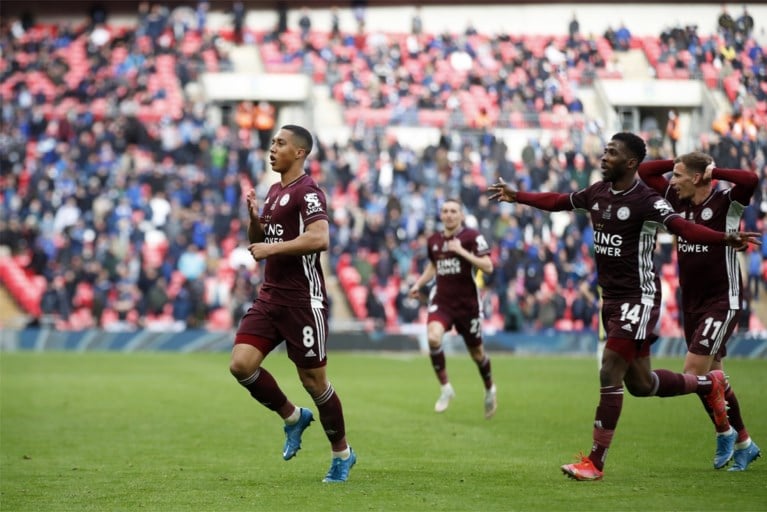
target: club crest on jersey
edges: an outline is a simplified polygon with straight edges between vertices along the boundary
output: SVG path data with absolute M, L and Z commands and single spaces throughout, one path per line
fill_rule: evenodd
M 281 200 L 279 202 L 280 206 L 284 206 L 289 202 L 290 198 L 289 194 L 285 194 L 279 199 Z
M 306 214 L 310 215 L 324 211 L 323 210 L 319 197 L 316 192 L 310 192 L 305 194 L 304 199 L 306 203 Z
M 630 216 L 630 210 L 627 206 L 623 206 L 619 208 L 617 212 L 617 216 L 619 220 L 625 220 L 629 218 Z
M 706 221 L 711 219 L 713 215 L 713 211 L 708 207 L 707 207 L 702 210 L 701 215 L 702 220 Z
M 673 212 L 673 210 L 668 202 L 664 199 L 659 199 L 653 204 L 653 208 L 659 211 L 660 214 L 665 216 Z

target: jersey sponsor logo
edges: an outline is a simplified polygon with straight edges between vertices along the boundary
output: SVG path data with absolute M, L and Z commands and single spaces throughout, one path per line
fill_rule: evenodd
M 708 339 L 704 339 L 700 341 L 700 345 L 701 345 L 705 347 L 710 348 L 710 344 Z
M 630 216 L 630 210 L 628 207 L 624 206 L 618 209 L 617 216 L 619 220 L 625 220 L 629 218 Z
M 275 243 L 283 241 L 284 229 L 282 225 L 278 223 L 273 224 L 269 223 L 271 224 L 267 224 L 263 227 L 265 236 L 264 240 L 265 243 Z
M 606 233 L 602 231 L 594 231 L 594 245 L 595 253 L 610 256 L 621 257 L 622 236 L 615 234 Z
M 317 193 L 313 192 L 305 193 L 304 200 L 306 203 L 306 215 L 310 215 L 324 211 L 321 202 Z
M 627 331 L 632 332 L 632 324 L 630 323 L 626 323 L 628 324 L 625 324 L 621 327 L 622 329 Z
M 669 214 L 673 213 L 673 210 L 668 202 L 664 199 L 660 199 L 654 202 L 652 207 L 657 210 L 663 216 L 669 215 Z
M 713 216 L 713 211 L 708 207 L 707 207 L 702 210 L 701 215 L 702 220 L 706 221 L 711 219 Z
M 709 246 L 704 244 L 691 243 L 679 237 L 677 247 L 678 252 L 683 253 L 709 253 Z
M 305 357 L 316 357 L 316 354 L 313 349 L 310 349 L 305 355 Z
M 456 258 L 445 258 L 437 261 L 437 275 L 450 275 L 459 274 L 461 271 L 460 259 Z
M 290 199 L 290 195 L 288 194 L 284 194 L 280 199 L 279 204 L 281 205 L 279 206 L 284 206 L 288 203 Z
M 599 211 L 600 209 L 598 203 L 594 203 L 594 204 L 591 209 L 594 211 Z

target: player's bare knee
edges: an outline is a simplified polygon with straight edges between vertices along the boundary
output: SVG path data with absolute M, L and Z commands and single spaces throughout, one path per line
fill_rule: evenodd
M 245 379 L 246 378 L 256 371 L 257 367 L 253 369 L 246 359 L 233 357 L 231 361 L 229 366 L 230 372 L 233 376 L 239 380 Z
M 438 350 L 442 347 L 441 337 L 437 338 L 428 337 L 428 344 L 430 349 L 433 350 Z

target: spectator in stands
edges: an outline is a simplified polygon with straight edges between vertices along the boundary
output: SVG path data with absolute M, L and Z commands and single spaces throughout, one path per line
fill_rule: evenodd
M 259 101 L 255 107 L 253 113 L 253 125 L 258 133 L 260 148 L 265 151 L 269 148 L 272 135 L 274 129 L 276 112 L 274 107 L 268 101 Z
M 666 135 L 668 138 L 671 148 L 671 153 L 675 158 L 677 155 L 677 145 L 681 137 L 681 129 L 679 115 L 677 109 L 671 109 L 668 113 L 668 117 L 666 125 Z
M 243 30 L 245 21 L 246 13 L 244 2 L 240 0 L 234 0 L 232 4 L 232 23 L 234 34 L 234 42 L 239 45 L 243 43 Z
M 630 49 L 631 41 L 631 33 L 627 26 L 622 22 L 619 28 L 615 33 L 616 50 L 624 51 L 628 51 Z
M 577 44 L 577 39 L 580 35 L 580 26 L 579 22 L 577 18 L 576 12 L 573 12 L 571 19 L 568 25 L 568 37 L 567 46 L 571 48 L 575 47 Z
M 749 37 L 754 27 L 754 19 L 748 11 L 747 7 L 744 3 L 742 14 L 738 18 L 735 23 L 735 29 L 745 36 L 745 37 Z
M 716 370 L 722 370 L 728 340 L 736 327 L 742 301 L 743 289 L 738 259 L 734 248 L 711 246 L 692 246 L 686 241 L 678 241 L 677 252 L 686 344 L 688 348 L 684 366 L 685 373 L 702 376 Z M 752 171 L 716 168 L 710 155 L 692 151 L 673 160 L 647 162 L 640 165 L 639 176 L 651 187 L 665 196 L 677 212 L 697 224 L 724 231 L 740 223 L 740 217 L 758 184 L 758 178 Z M 735 462 L 730 470 L 741 471 L 760 455 L 760 450 L 752 441 L 743 423 L 737 399 L 729 384 L 724 395 L 728 405 L 728 429 L 724 430 L 706 401 L 701 400 L 717 430 L 714 469 L 723 468 L 733 457 Z M 714 189 L 711 179 L 726 180 L 735 185 L 726 190 Z M 663 175 L 672 170 L 671 180 L 667 180 Z
M 416 36 L 420 36 L 423 32 L 423 21 L 421 13 L 421 7 L 417 5 L 411 19 L 411 34 Z
M 472 358 L 477 366 L 485 388 L 484 410 L 487 420 L 494 415 L 497 407 L 496 388 L 491 375 L 491 361 L 484 349 L 480 325 L 482 314 L 477 285 L 474 279 L 475 268 L 486 274 L 492 273 L 493 265 L 489 255 L 490 248 L 484 237 L 476 230 L 464 226 L 463 206 L 458 200 L 448 199 L 442 204 L 440 218 L 443 226 L 441 231 L 430 236 L 427 243 L 429 261 L 419 277 L 410 289 L 410 297 L 419 298 L 422 287 L 434 279 L 435 283 L 430 295 L 427 333 L 431 362 L 441 387 L 440 395 L 434 407 L 437 413 L 445 412 L 456 393 L 449 381 L 442 341 L 446 332 L 455 326 L 457 332 L 462 336 Z
M 736 27 L 735 22 L 728 10 L 726 4 L 722 4 L 722 8 L 717 21 L 720 32 L 726 34 L 730 34 L 734 33 Z
M 312 25 L 309 8 L 307 7 L 302 7 L 301 10 L 298 22 L 298 24 L 300 31 L 300 35 L 302 42 L 306 43 L 308 41 L 311 30 Z
M 48 282 L 48 286 L 42 296 L 40 305 L 43 316 L 40 320 L 42 326 L 50 328 L 55 328 L 57 321 L 67 322 L 73 310 L 72 300 L 65 287 L 64 276 L 58 275 Z

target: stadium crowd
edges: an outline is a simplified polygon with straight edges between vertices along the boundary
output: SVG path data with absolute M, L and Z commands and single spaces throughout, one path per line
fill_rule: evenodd
M 0 239 L 31 278 L 29 291 L 40 299 L 29 311 L 37 321 L 72 329 L 97 325 L 109 329 L 210 327 L 229 328 L 257 293 L 260 271 L 244 248 L 243 193 L 255 185 L 261 198 L 266 191 L 265 136 L 274 125 L 273 105 L 243 105 L 231 122 L 216 127 L 207 121 L 207 104 L 190 92 L 199 72 L 229 69 L 225 38 L 258 43 L 268 71 L 293 67 L 331 85 L 332 94 L 344 107 L 353 133 L 346 144 L 324 142 L 321 131 L 308 169 L 327 192 L 331 219 L 330 275 L 336 274 L 355 315 L 379 329 L 424 319 L 423 302 L 407 298 L 407 291 L 426 261 L 425 241 L 437 226 L 439 207 L 446 197 L 459 197 L 466 208 L 468 224 L 480 230 L 492 244 L 495 272 L 482 278 L 489 328 L 510 330 L 596 328 L 598 306 L 590 228 L 584 217 L 564 212 L 549 215 L 522 205 L 490 204 L 483 188 L 499 176 L 525 190 L 572 192 L 598 178 L 604 136 L 599 123 L 582 117 L 576 86 L 612 73 L 610 53 L 637 44 L 651 54 L 649 42 L 632 38 L 626 27 L 600 38 L 582 36 L 574 26 L 563 36 L 530 39 L 478 34 L 469 26 L 461 38 L 423 33 L 415 22 L 410 34 L 388 35 L 365 31 L 361 22 L 356 33 L 312 31 L 304 20 L 296 30 L 234 35 L 205 30 L 205 9 L 198 9 L 196 24 L 174 17 L 160 4 L 142 4 L 135 31 L 110 27 L 106 19 L 91 18 L 88 23 L 26 26 L 19 20 L 2 20 L 0 77 L 3 121 L 0 133 Z M 718 121 L 698 143 L 722 167 L 751 169 L 760 175 L 760 187 L 744 216 L 745 230 L 765 232 L 767 130 L 764 122 L 767 80 L 762 49 L 742 24 L 723 24 L 718 35 L 698 36 L 695 27 L 670 29 L 652 40 L 659 52 L 653 64 L 661 77 L 665 63 L 705 79 L 711 65 L 734 105 L 734 116 Z M 489 129 L 495 126 L 543 126 L 549 111 L 571 121 L 558 126 L 566 134 L 545 145 L 532 138 L 516 156 Z M 665 242 L 656 254 L 666 288 L 662 333 L 678 335 L 674 250 Z M 389 134 L 382 126 L 396 123 L 440 126 L 441 137 L 422 151 Z M 746 256 L 750 297 L 759 298 L 767 276 L 767 234 L 764 245 Z M 648 131 L 647 138 L 656 159 L 670 155 L 666 142 Z M 360 109 L 386 112 L 376 122 Z M 271 110 L 271 121 L 257 116 L 260 109 Z

